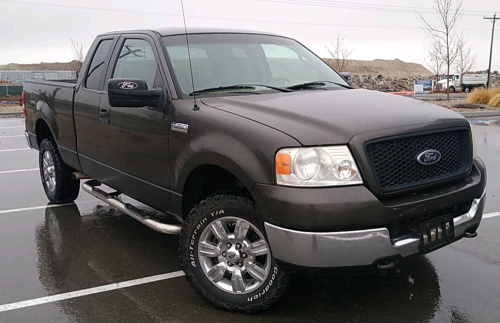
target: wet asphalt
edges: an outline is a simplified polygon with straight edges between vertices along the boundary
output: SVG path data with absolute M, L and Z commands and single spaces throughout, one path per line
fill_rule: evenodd
M 0 312 L 0 322 L 457 322 L 500 322 L 500 216 L 483 219 L 476 239 L 464 239 L 430 254 L 404 262 L 394 272 L 372 275 L 325 278 L 293 277 L 289 290 L 278 304 L 266 312 L 254 316 L 224 312 L 213 308 L 202 300 L 190 287 L 185 278 L 181 277 L 34 306 Z M 27 147 L 23 134 L 23 119 L 0 119 L 0 255 L 0 310 L 2 305 L 91 288 L 180 270 L 177 254 L 177 236 L 162 235 L 147 228 L 82 191 L 75 204 L 52 208 L 46 199 L 39 177 L 37 152 L 33 150 L 19 150 Z M 488 189 L 485 213 L 500 212 L 500 123 L 498 119 L 473 120 L 477 148 L 488 169 Z

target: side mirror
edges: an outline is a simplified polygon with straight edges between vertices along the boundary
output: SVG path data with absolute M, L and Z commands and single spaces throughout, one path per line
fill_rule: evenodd
M 108 82 L 108 100 L 111 107 L 142 107 L 147 106 L 158 107 L 163 90 L 158 88 L 154 89 L 148 89 L 146 81 L 139 79 L 115 79 L 110 79 Z
M 350 85 L 352 85 L 352 78 L 351 73 L 347 72 L 341 72 L 339 73 L 342 78 Z

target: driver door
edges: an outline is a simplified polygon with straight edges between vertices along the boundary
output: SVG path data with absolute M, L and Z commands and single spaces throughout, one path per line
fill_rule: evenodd
M 158 106 L 151 106 L 138 108 L 132 107 L 111 107 L 108 101 L 107 82 L 100 102 L 100 155 L 104 170 L 104 178 L 103 182 L 119 191 L 155 208 L 167 212 L 171 211 L 171 200 L 169 188 L 169 171 L 168 112 L 165 108 L 166 102 L 166 88 L 158 65 L 158 53 L 152 40 L 142 34 L 135 37 L 122 37 L 111 60 L 110 68 L 106 79 L 121 78 L 127 79 L 138 78 L 147 81 L 148 89 L 157 88 L 163 89 L 164 94 Z

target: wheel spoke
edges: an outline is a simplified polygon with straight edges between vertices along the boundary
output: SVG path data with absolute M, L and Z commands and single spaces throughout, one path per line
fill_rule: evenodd
M 202 256 L 211 257 L 218 257 L 221 253 L 222 252 L 218 245 L 208 242 L 204 241 L 199 244 L 199 252 Z
M 258 256 L 263 255 L 268 253 L 269 251 L 266 241 L 261 239 L 261 240 L 256 241 L 251 244 L 248 249 L 248 253 L 253 256 Z
M 215 283 L 219 282 L 224 276 L 226 269 L 226 265 L 223 263 L 219 263 L 210 269 L 207 273 L 208 277 Z
M 211 225 L 211 230 L 215 237 L 220 241 L 224 242 L 228 240 L 228 235 L 221 221 L 217 220 L 218 221 L 214 221 Z
M 245 221 L 239 220 L 237 220 L 234 230 L 235 239 L 239 241 L 241 241 L 245 240 L 250 227 L 249 223 Z
M 253 262 L 248 262 L 250 263 L 246 264 L 247 271 L 255 280 L 259 282 L 263 282 L 265 280 L 266 276 L 266 271 Z
M 235 269 L 232 273 L 232 277 L 231 279 L 233 292 L 245 292 L 246 288 L 245 283 L 242 276 L 241 272 L 239 269 Z

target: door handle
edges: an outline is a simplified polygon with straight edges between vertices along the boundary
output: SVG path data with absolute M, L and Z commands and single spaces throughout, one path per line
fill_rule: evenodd
M 110 112 L 109 108 L 100 108 L 99 113 L 99 118 L 100 122 L 102 122 L 108 124 L 110 123 L 110 119 L 109 118 Z

